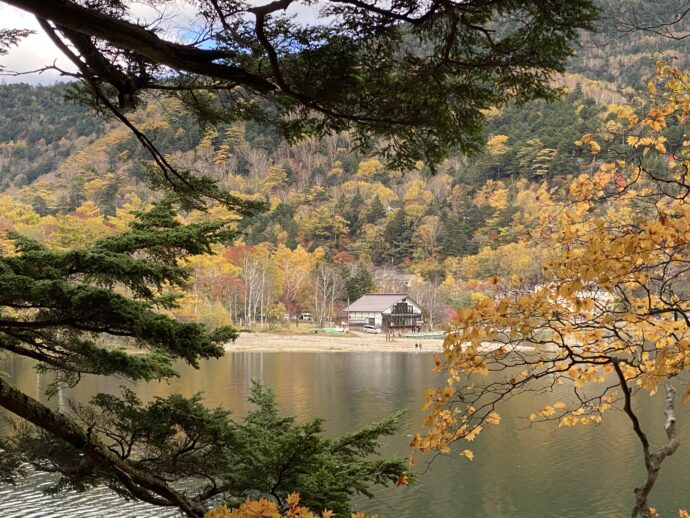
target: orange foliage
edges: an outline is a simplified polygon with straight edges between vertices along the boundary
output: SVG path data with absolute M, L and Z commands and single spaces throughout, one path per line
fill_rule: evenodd
M 300 497 L 298 493 L 291 493 L 287 498 L 287 510 L 281 512 L 277 504 L 273 501 L 267 499 L 253 500 L 248 499 L 236 509 L 229 509 L 224 505 L 219 506 L 207 513 L 204 518 L 332 518 L 336 515 L 330 510 L 324 510 L 321 514 L 315 513 L 303 506 L 299 505 Z M 363 513 L 351 513 L 351 518 L 367 518 Z M 368 518 L 377 518 L 375 514 Z

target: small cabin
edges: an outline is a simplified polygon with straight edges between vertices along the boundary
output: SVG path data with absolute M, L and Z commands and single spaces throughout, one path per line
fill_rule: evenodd
M 354 329 L 367 325 L 373 325 L 386 331 L 419 331 L 423 326 L 422 311 L 419 305 L 406 294 L 366 294 L 346 307 L 345 311 L 349 327 Z

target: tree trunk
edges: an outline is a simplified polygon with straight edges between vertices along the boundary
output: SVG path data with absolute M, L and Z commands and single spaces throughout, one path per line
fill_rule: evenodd
M 645 458 L 645 465 L 647 472 L 647 478 L 640 486 L 635 489 L 635 505 L 631 514 L 631 518 L 651 518 L 652 516 L 648 503 L 648 497 L 656 482 L 660 468 L 664 460 L 675 452 L 679 445 L 679 440 L 677 436 L 675 410 L 675 396 L 676 390 L 670 381 L 666 381 L 665 385 L 666 393 L 666 403 L 664 412 L 666 417 L 665 426 L 664 426 L 668 441 L 665 445 L 656 452 L 650 452 L 648 447 L 643 449 Z
M 83 453 L 93 463 L 110 472 L 136 497 L 159 506 L 178 507 L 189 517 L 202 518 L 206 511 L 202 504 L 190 501 L 185 496 L 151 475 L 134 468 L 112 452 L 96 438 L 85 432 L 75 423 L 65 416 L 46 407 L 10 385 L 0 378 L 0 406 L 31 423 L 55 435 Z
M 666 420 L 664 426 L 668 442 L 656 452 L 652 452 L 648 438 L 642 429 L 638 418 L 632 408 L 632 393 L 620 365 L 620 360 L 614 359 L 612 363 L 624 396 L 624 411 L 631 421 L 634 431 L 642 446 L 647 476 L 644 482 L 634 490 L 635 496 L 635 505 L 631 513 L 631 518 L 651 518 L 652 514 L 649 507 L 648 500 L 649 495 L 655 484 L 661 465 L 665 459 L 676 451 L 679 445 L 679 440 L 677 436 L 675 410 L 675 398 L 676 390 L 669 379 L 665 380 L 666 399 L 665 412 Z

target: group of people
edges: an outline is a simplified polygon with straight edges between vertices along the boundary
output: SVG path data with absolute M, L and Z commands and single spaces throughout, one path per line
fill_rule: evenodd
M 415 343 L 415 349 L 417 350 L 421 350 L 422 348 L 422 343 Z

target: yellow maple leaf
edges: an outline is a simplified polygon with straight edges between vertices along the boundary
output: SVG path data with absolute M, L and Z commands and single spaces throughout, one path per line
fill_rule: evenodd
M 570 415 L 566 415 L 560 419 L 559 426 L 560 427 L 568 427 L 576 425 L 579 421 L 577 417 Z
M 548 417 L 554 415 L 555 411 L 553 406 L 547 405 L 538 413 L 544 417 Z
M 462 457 L 463 456 L 464 456 L 471 461 L 473 461 L 474 457 L 473 451 L 466 449 L 461 452 Z
M 465 440 L 469 441 L 473 441 L 476 437 L 481 431 L 483 426 L 479 425 L 478 425 L 468 432 L 465 436 Z
M 496 412 L 492 412 L 486 416 L 485 421 L 487 424 L 496 425 L 500 424 L 501 419 L 500 415 Z
M 286 499 L 287 504 L 291 507 L 295 507 L 299 505 L 300 497 L 299 493 L 295 492 L 293 492 L 288 495 Z

